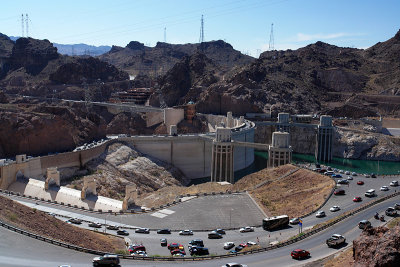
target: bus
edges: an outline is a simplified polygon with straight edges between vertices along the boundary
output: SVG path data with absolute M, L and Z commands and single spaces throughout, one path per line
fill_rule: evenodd
M 286 227 L 289 223 L 289 217 L 286 215 L 279 215 L 281 216 L 277 216 L 265 218 L 263 220 L 263 229 L 266 230 L 272 230 Z

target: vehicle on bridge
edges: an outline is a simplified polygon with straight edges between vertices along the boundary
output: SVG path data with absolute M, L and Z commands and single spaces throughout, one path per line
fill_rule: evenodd
M 265 218 L 263 220 L 263 229 L 266 230 L 272 230 L 287 227 L 289 223 L 289 219 L 288 215 L 279 215 L 281 216 L 277 216 Z
M 339 246 L 345 243 L 346 241 L 346 239 L 341 235 L 337 234 L 333 234 L 331 237 L 326 240 L 326 245 L 327 243 L 328 247 L 334 247 Z

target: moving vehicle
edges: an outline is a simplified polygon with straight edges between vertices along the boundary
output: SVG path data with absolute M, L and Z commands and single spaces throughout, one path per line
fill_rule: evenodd
M 246 232 L 254 232 L 254 228 L 249 226 L 244 227 L 240 228 L 239 232 L 243 233 Z
M 147 228 L 139 228 L 135 230 L 135 233 L 140 233 L 149 234 L 150 232 L 151 231 Z
M 117 233 L 119 235 L 123 235 L 128 236 L 129 234 L 130 233 L 125 230 L 118 230 Z
M 339 246 L 345 243 L 346 241 L 346 239 L 341 235 L 337 234 L 333 234 L 331 237 L 326 240 L 326 245 L 327 243 L 328 247 L 334 247 Z
M 348 176 L 347 179 L 348 180 L 353 180 L 353 177 L 352 176 Z
M 334 191 L 334 195 L 345 195 L 345 190 L 343 189 L 337 189 Z
M 203 240 L 199 239 L 193 239 L 195 240 L 191 240 L 189 243 L 190 246 L 189 247 L 191 246 L 204 247 L 204 243 Z
M 289 222 L 290 224 L 295 225 L 299 223 L 299 218 L 295 217 L 297 218 L 292 218 Z
M 224 245 L 223 249 L 224 248 L 226 250 L 228 250 L 234 247 L 235 246 L 234 242 L 225 242 Z
M 400 210 L 400 203 L 396 203 L 395 202 L 394 207 L 396 210 Z
M 340 179 L 340 181 L 339 179 L 337 183 L 340 184 L 349 184 L 349 181 L 346 179 Z
M 106 228 L 109 230 L 119 230 L 119 227 L 115 225 L 108 225 Z
M 327 216 L 326 215 L 324 211 L 319 211 L 316 213 L 316 217 L 319 218 Z
M 335 212 L 340 210 L 340 207 L 338 206 L 334 206 L 330 208 L 330 210 L 331 212 Z
M 67 221 L 68 222 L 69 222 L 73 224 L 82 224 L 82 220 L 77 218 L 72 218 Z
M 183 230 L 179 232 L 179 235 L 193 235 L 193 231 L 191 230 Z
M 171 230 L 169 229 L 159 229 L 158 231 L 157 229 L 157 234 L 171 234 Z
M 223 238 L 222 234 L 220 234 L 214 231 L 213 231 L 209 233 L 208 234 L 208 238 L 211 239 L 218 239 Z
M 213 231 L 214 233 L 214 231 L 218 233 L 223 235 L 226 234 L 225 230 L 221 229 L 217 229 Z
M 342 175 L 340 174 L 334 174 L 333 173 L 332 178 L 342 178 Z
M 375 195 L 375 190 L 373 189 L 371 189 L 369 190 L 365 193 L 366 198 L 367 197 L 374 197 Z
M 291 252 L 291 253 L 292 258 L 295 259 L 301 259 L 306 258 L 310 256 L 310 252 L 305 250 L 300 249 L 296 249 Z
M 364 182 L 360 180 L 360 181 L 357 182 L 357 185 L 364 185 Z
M 398 181 L 395 180 L 391 182 L 390 185 L 391 186 L 398 186 L 399 185 Z
M 223 267 L 247 267 L 247 265 L 236 263 L 227 263 L 227 264 L 220 266 Z
M 382 186 L 380 189 L 380 191 L 388 191 L 389 189 L 389 187 L 387 186 Z
M 324 172 L 324 175 L 331 176 L 335 174 L 333 171 L 328 171 Z
M 209 251 L 208 248 L 194 246 L 189 249 L 189 251 L 191 256 L 197 255 L 195 256 L 209 255 Z
M 395 208 L 393 207 L 389 207 L 385 210 L 385 214 L 388 216 L 396 216 L 397 214 L 397 212 Z
M 97 228 L 101 228 L 102 226 L 102 224 L 94 222 L 92 222 L 87 225 L 90 227 Z
M 105 254 L 105 255 L 98 257 L 93 258 L 92 262 L 93 264 L 93 266 L 105 265 L 106 266 L 118 266 L 120 262 L 118 255 L 110 254 Z
M 164 246 L 162 247 L 167 246 L 167 239 L 163 238 L 159 240 L 161 241 L 160 242 L 161 246 Z
M 353 202 L 361 202 L 362 200 L 363 199 L 359 196 L 355 197 L 354 196 Z
M 363 220 L 359 222 L 358 227 L 361 229 L 365 229 L 371 227 L 371 223 L 367 220 Z
M 266 230 L 272 230 L 287 227 L 289 223 L 289 219 L 288 215 L 279 215 L 281 216 L 277 216 L 265 218 L 263 220 L 263 229 Z

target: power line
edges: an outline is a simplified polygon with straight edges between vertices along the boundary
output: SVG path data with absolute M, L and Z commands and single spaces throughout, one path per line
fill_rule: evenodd
M 273 22 L 271 25 L 270 39 L 269 42 L 269 50 L 272 51 L 274 50 L 274 41 L 273 26 Z
M 201 21 L 200 34 L 199 43 L 203 43 L 204 41 L 204 23 L 203 14 L 201 17 Z

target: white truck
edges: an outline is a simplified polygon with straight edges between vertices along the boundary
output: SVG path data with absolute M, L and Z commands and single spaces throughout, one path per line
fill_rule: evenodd
M 326 240 L 326 245 L 327 243 L 328 247 L 336 247 L 341 245 L 345 243 L 346 241 L 346 239 L 341 235 L 337 234 L 333 234 L 331 237 Z

